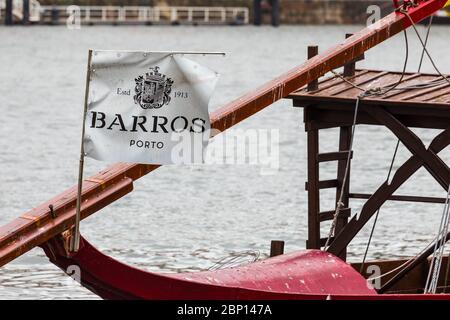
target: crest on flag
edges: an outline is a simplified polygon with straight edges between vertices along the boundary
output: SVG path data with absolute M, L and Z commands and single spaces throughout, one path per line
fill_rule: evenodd
M 83 148 L 85 156 L 101 161 L 149 164 L 186 164 L 203 163 L 210 135 L 211 124 L 208 109 L 209 102 L 218 79 L 218 73 L 192 60 L 185 57 L 183 53 L 95 50 L 89 67 L 95 71 L 95 76 L 88 79 L 88 100 L 84 120 Z
M 159 72 L 159 66 L 154 67 L 150 68 L 150 72 L 145 74 L 145 76 L 140 76 L 134 80 L 136 83 L 134 100 L 136 104 L 140 105 L 144 109 L 156 109 L 160 108 L 165 105 L 169 104 L 171 100 L 170 96 L 173 84 L 173 80 L 164 75 Z

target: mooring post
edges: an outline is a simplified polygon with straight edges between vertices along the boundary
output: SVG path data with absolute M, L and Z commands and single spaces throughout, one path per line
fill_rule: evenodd
M 262 6 L 261 1 L 263 0 L 254 0 L 253 5 L 253 17 L 254 24 L 255 26 L 259 26 L 261 25 L 262 17 Z
M 279 255 L 283 255 L 284 253 L 284 245 L 285 245 L 284 241 L 274 240 L 271 241 L 270 257 L 274 257 Z
M 25 25 L 29 24 L 30 20 L 30 0 L 23 0 L 23 18 L 22 23 Z
M 349 77 L 355 75 L 356 65 L 356 61 L 352 61 L 344 66 L 344 77 Z M 352 36 L 354 34 L 346 34 L 345 38 L 347 39 L 348 38 Z
M 308 46 L 307 56 L 309 60 L 310 59 L 317 55 L 318 55 L 318 46 Z M 312 82 L 308 84 L 307 90 L 310 91 L 314 91 L 318 89 L 318 79 L 317 79 Z
M 5 25 L 12 25 L 13 23 L 13 13 L 12 15 L 13 7 L 13 1 L 11 0 L 6 0 L 5 7 Z
M 51 10 L 51 24 L 54 25 L 58 25 L 59 23 L 59 11 L 57 7 L 55 6 L 53 6 Z
M 272 8 L 271 12 L 271 16 L 272 26 L 277 27 L 278 27 L 280 23 L 279 14 L 279 0 L 271 0 L 271 8 Z
M 364 60 L 365 57 L 364 54 L 363 54 L 352 61 L 344 65 L 344 77 L 351 77 L 355 75 L 356 71 L 356 62 L 359 61 Z M 352 34 L 346 34 L 346 39 L 347 39 L 354 35 Z

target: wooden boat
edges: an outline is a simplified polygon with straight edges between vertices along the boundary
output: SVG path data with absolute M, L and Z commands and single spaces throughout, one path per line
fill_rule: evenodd
M 157 274 L 143 271 L 117 261 L 101 253 L 83 238 L 80 249 L 75 255 L 67 252 L 62 239 L 53 239 L 44 244 L 43 248 L 50 261 L 65 271 L 75 265 L 80 268 L 82 285 L 101 297 L 107 299 L 141 299 L 164 300 L 273 300 L 353 300 L 358 299 L 373 300 L 377 299 L 394 300 L 412 299 L 419 300 L 426 299 L 443 300 L 450 299 L 448 294 L 427 295 L 419 294 L 399 294 L 379 295 L 353 267 L 331 254 L 320 250 L 306 250 L 282 255 L 240 267 L 214 271 L 174 274 Z
M 419 1 L 403 3 L 402 12 L 398 10 L 372 26 L 354 35 L 341 44 L 313 58 L 314 48 L 310 48 L 311 59 L 258 89 L 228 104 L 211 115 L 212 127 L 222 132 L 282 98 L 292 98 L 295 106 L 304 108 L 308 142 L 308 220 L 309 232 L 307 250 L 277 256 L 266 260 L 235 268 L 195 273 L 169 274 L 156 274 L 133 268 L 104 255 L 82 238 L 80 251 L 73 253 L 68 250 L 68 240 L 72 237 L 77 191 L 75 186 L 0 228 L 0 267 L 37 246 L 42 247 L 52 263 L 68 273 L 76 266 L 81 274 L 81 284 L 101 297 L 108 299 L 417 299 L 450 299 L 448 294 L 422 294 L 428 266 L 427 258 L 434 251 L 426 250 L 408 263 L 401 261 L 374 261 L 369 264 L 378 267 L 386 277 L 379 290 L 369 287 L 363 275 L 358 272 L 359 265 L 350 265 L 345 262 L 347 245 L 386 200 L 396 200 L 434 202 L 442 203 L 442 199 L 407 196 L 396 196 L 392 194 L 416 171 L 423 165 L 444 188 L 450 185 L 450 170 L 436 155 L 450 143 L 450 118 L 448 101 L 428 103 L 409 97 L 406 103 L 414 102 L 414 107 L 406 107 L 401 102 L 383 97 L 365 99 L 361 103 L 362 112 L 356 119 L 358 123 L 386 126 L 391 130 L 412 153 L 411 158 L 396 172 L 391 183 L 385 183 L 372 195 L 351 193 L 348 184 L 343 177 L 347 157 L 350 152 L 349 137 L 355 105 L 355 95 L 348 94 L 356 85 L 363 86 L 388 75 L 390 80 L 400 78 L 409 81 L 419 78 L 421 74 L 407 75 L 391 74 L 367 70 L 355 71 L 355 62 L 367 50 L 429 16 L 444 6 L 446 0 Z M 118 163 L 83 182 L 81 215 L 83 219 L 127 194 L 133 190 L 133 181 L 157 169 L 157 165 L 143 165 Z M 320 222 L 333 219 L 333 212 L 319 212 L 319 189 L 332 187 L 344 191 L 343 208 L 333 238 L 320 238 Z M 339 152 L 321 155 L 318 151 L 318 130 L 333 127 L 341 128 Z M 444 129 L 427 149 L 409 129 L 410 126 Z M 319 181 L 319 163 L 324 161 L 338 161 L 338 179 Z M 350 198 L 368 199 L 360 215 L 352 217 L 348 202 Z M 328 72 L 345 65 L 344 77 L 332 77 L 319 84 L 316 80 Z M 447 97 L 448 92 L 439 92 L 434 99 Z M 447 283 L 439 284 L 440 292 L 446 292 Z

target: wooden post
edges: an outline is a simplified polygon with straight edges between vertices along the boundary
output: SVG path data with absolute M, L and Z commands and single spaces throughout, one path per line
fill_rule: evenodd
M 272 240 L 271 242 L 270 257 L 273 257 L 284 254 L 284 245 L 285 245 L 284 241 Z
M 278 27 L 280 23 L 279 12 L 279 0 L 271 0 L 271 8 L 272 6 L 271 15 L 272 26 L 277 27 Z
M 344 77 L 349 77 L 355 75 L 356 66 L 356 62 L 354 61 L 351 62 L 344 65 Z M 346 34 L 346 40 L 354 34 Z
M 51 10 L 51 24 L 53 25 L 57 25 L 59 22 L 59 11 L 56 6 L 53 6 Z
M 310 59 L 317 55 L 318 55 L 318 46 L 308 46 L 308 51 L 307 55 L 308 59 Z M 316 79 L 308 84 L 307 89 L 309 91 L 313 91 L 318 90 L 318 79 Z
M 306 249 L 321 249 L 320 240 L 320 223 L 319 219 L 320 205 L 319 174 L 319 164 L 317 160 L 317 156 L 319 152 L 319 132 L 317 129 L 313 129 L 308 125 L 307 133 L 308 177 L 308 186 L 307 190 L 308 194 L 308 239 L 306 245 Z M 305 109 L 305 113 L 307 113 L 308 109 Z
M 12 25 L 13 23 L 13 13 L 12 15 L 13 7 L 13 1 L 11 0 L 6 0 L 5 7 L 5 25 Z
M 365 57 L 363 53 L 362 55 L 356 58 L 352 61 L 344 65 L 344 77 L 351 77 L 355 75 L 356 71 L 356 62 L 359 61 L 364 60 Z M 352 34 L 346 34 L 346 39 L 347 39 L 354 35 Z
M 307 135 L 307 149 L 308 185 L 307 191 L 308 193 L 308 239 L 306 243 L 306 249 L 321 249 L 320 238 L 320 222 L 319 218 L 320 206 L 319 171 L 319 164 L 317 159 L 319 152 L 319 132 L 317 129 L 313 129 L 310 124 L 311 122 L 308 115 L 311 109 L 307 107 L 304 111 L 304 121 L 309 123 L 306 125 Z M 318 55 L 318 46 L 308 46 L 307 55 L 308 60 Z M 307 91 L 313 91 L 318 90 L 319 85 L 318 82 L 318 78 L 307 84 Z
M 261 0 L 254 0 L 253 5 L 253 16 L 254 24 L 255 26 L 259 26 L 261 25 L 262 17 L 262 11 Z
M 344 186 L 343 183 L 345 172 L 347 164 L 347 159 L 343 160 L 338 160 L 337 173 L 337 179 L 339 183 L 338 187 L 336 191 L 336 208 L 340 195 L 342 189 L 343 191 L 343 196 L 342 201 L 345 208 L 349 208 L 349 200 L 350 174 L 350 170 L 351 166 L 349 166 L 348 177 Z M 340 127 L 339 146 L 339 151 L 350 151 L 351 135 L 352 131 L 352 127 Z M 336 236 L 343 229 L 348 222 L 348 218 L 345 216 L 340 216 L 337 220 L 335 230 Z M 342 260 L 346 261 L 346 250 L 344 250 L 339 256 Z
M 29 24 L 30 20 L 30 0 L 23 0 L 23 18 L 22 23 L 25 25 Z

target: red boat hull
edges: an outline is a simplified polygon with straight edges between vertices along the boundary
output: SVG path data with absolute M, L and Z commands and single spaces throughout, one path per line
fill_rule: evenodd
M 42 246 L 50 260 L 64 271 L 71 270 L 70 266 L 78 266 L 80 271 L 80 278 L 81 284 L 101 297 L 107 299 L 155 299 L 162 300 L 175 299 L 179 300 L 202 299 L 238 300 L 243 299 L 324 299 L 331 295 L 358 295 L 363 296 L 376 295 L 375 291 L 368 287 L 366 280 L 349 265 L 331 254 L 317 250 L 309 250 L 283 255 L 237 268 L 191 273 L 169 274 L 157 274 L 140 270 L 124 264 L 105 255 L 97 250 L 84 239 L 80 250 L 75 255 L 68 255 L 63 246 L 63 241 L 55 238 Z
M 240 267 L 204 272 L 172 274 L 157 274 L 140 270 L 122 263 L 103 254 L 81 237 L 81 249 L 75 255 L 68 254 L 63 237 L 55 237 L 42 246 L 50 261 L 66 272 L 73 266 L 78 266 L 80 270 L 80 282 L 86 288 L 105 299 L 197 300 L 365 300 L 450 300 L 450 294 L 425 295 L 421 294 L 377 294 L 375 290 L 369 288 L 365 279 L 349 265 L 329 253 L 317 250 L 307 250 L 279 256 Z

